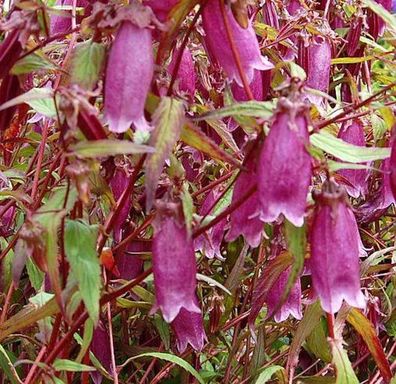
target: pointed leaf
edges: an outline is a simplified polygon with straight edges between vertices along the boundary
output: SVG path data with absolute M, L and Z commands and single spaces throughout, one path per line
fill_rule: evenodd
M 99 317 L 99 304 L 101 285 L 101 275 L 99 259 L 97 253 L 96 247 L 98 232 L 98 227 L 95 225 L 88 225 L 81 221 L 76 221 L 68 220 L 65 227 L 65 253 L 70 264 L 72 276 L 77 280 L 80 293 L 84 303 L 91 318 L 96 325 Z
M 360 384 L 355 374 L 346 352 L 342 347 L 340 341 L 336 340 L 332 340 L 330 341 L 333 357 L 333 363 L 336 367 L 337 375 L 336 384 Z
M 146 177 L 145 181 L 146 191 L 146 207 L 148 211 L 151 209 L 155 195 L 157 184 L 163 168 L 165 161 L 170 155 L 173 148 L 179 137 L 184 118 L 184 108 L 183 103 L 174 99 L 164 96 L 161 100 L 153 116 L 153 122 L 155 129 L 150 139 L 150 145 L 155 148 L 155 152 L 148 155 L 147 160 L 145 165 L 146 169 Z
M 84 364 L 78 363 L 77 362 L 65 359 L 56 359 L 52 365 L 53 369 L 56 371 L 78 372 L 85 372 L 96 371 L 95 367 L 88 366 Z

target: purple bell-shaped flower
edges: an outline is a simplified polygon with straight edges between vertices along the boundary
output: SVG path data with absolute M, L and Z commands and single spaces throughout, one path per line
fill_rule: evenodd
M 109 125 L 110 131 L 118 133 L 126 132 L 132 123 L 133 123 L 137 129 L 145 130 L 150 129 L 144 115 L 144 108 L 147 95 L 152 81 L 154 66 L 151 31 L 147 28 L 141 28 L 128 21 L 123 21 L 118 30 L 109 55 L 107 66 L 105 84 L 105 97 L 104 101 L 105 117 Z
M 321 301 L 322 307 L 327 313 L 334 313 L 339 310 L 344 300 L 353 307 L 365 308 L 365 299 L 360 287 L 360 273 L 359 260 L 361 241 L 357 224 L 353 213 L 347 202 L 345 190 L 332 181 L 326 181 L 323 186 L 322 192 L 314 194 L 316 206 L 310 232 L 311 255 L 309 262 L 314 289 Z
M 188 311 L 193 312 L 200 313 L 200 309 L 197 304 L 195 295 L 196 285 L 196 264 L 195 255 L 192 238 L 188 232 L 182 212 L 180 204 L 172 202 L 165 202 L 157 201 L 157 211 L 155 219 L 153 223 L 154 233 L 152 248 L 153 254 L 153 267 L 155 291 L 156 302 L 152 311 L 153 312 L 159 308 L 162 312 L 164 319 L 169 323 L 173 321 L 183 308 Z
M 209 0 L 206 4 L 202 16 L 202 21 L 205 34 L 205 41 L 210 54 L 219 64 L 224 70 L 230 80 L 235 80 L 241 86 L 243 85 L 227 32 L 222 13 L 219 0 Z M 241 67 L 245 74 L 249 83 L 253 80 L 254 73 L 254 69 L 263 70 L 273 68 L 273 65 L 265 58 L 261 55 L 258 41 L 250 20 L 247 29 L 242 28 L 235 19 L 230 8 L 225 4 L 226 17 L 232 33 L 232 37 L 239 54 Z
M 309 143 L 307 105 L 301 101 L 301 97 L 296 94 L 290 99 L 280 98 L 273 123 L 262 147 L 258 162 L 257 172 L 258 180 L 258 193 L 261 206 L 261 219 L 267 223 L 276 220 L 281 213 L 296 226 L 303 226 L 308 191 L 311 181 L 312 172 L 311 159 L 306 147 Z

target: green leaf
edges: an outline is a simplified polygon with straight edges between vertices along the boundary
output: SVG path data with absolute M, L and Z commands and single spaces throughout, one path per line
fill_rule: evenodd
M 137 356 L 134 356 L 128 360 L 132 360 L 144 357 L 151 357 L 156 358 L 170 362 L 179 366 L 186 370 L 188 372 L 197 379 L 200 384 L 205 384 L 205 382 L 198 372 L 187 362 L 179 357 L 171 354 L 166 353 L 154 352 L 147 352 L 149 353 L 144 353 Z
M 278 365 L 276 365 L 268 367 L 262 371 L 255 382 L 255 384 L 266 384 L 272 377 L 276 372 L 281 371 L 285 371 L 283 367 Z
M 367 170 L 371 170 L 378 171 L 378 169 L 367 165 L 351 163 L 339 162 L 331 160 L 328 160 L 328 167 L 331 171 L 335 172 L 339 170 L 346 169 L 354 169 L 358 170 L 362 169 Z
M 180 135 L 181 129 L 184 119 L 184 107 L 183 103 L 174 99 L 167 97 L 163 97 L 152 117 L 153 122 L 155 129 L 150 139 L 150 145 L 155 148 L 155 152 L 148 155 L 145 165 L 146 173 L 145 181 L 146 193 L 146 208 L 148 212 L 151 209 L 156 191 L 158 181 L 162 171 L 165 161 L 169 156 Z
M 234 103 L 231 105 L 221 108 L 202 114 L 197 117 L 193 118 L 194 121 L 213 120 L 222 119 L 226 117 L 243 116 L 247 116 L 260 118 L 267 119 L 271 117 L 275 108 L 275 103 L 272 101 L 260 102 L 262 101 L 246 101 L 248 102 Z
M 298 379 L 298 383 L 301 384 L 335 384 L 336 382 L 336 378 L 332 377 L 309 376 L 308 376 L 300 376 Z
M 9 383 L 14 384 L 22 384 L 22 382 L 15 368 L 12 363 L 8 354 L 4 347 L 0 345 L 0 367 L 2 372 L 5 376 L 3 379 L 7 378 Z
M 28 258 L 26 262 L 26 268 L 28 273 L 29 279 L 33 287 L 36 291 L 39 291 L 42 285 L 44 279 L 45 273 L 38 268 L 33 262 L 31 258 Z
M 333 364 L 335 365 L 337 374 L 336 384 L 360 384 L 355 374 L 352 366 L 347 355 L 346 351 L 342 348 L 341 341 L 337 340 L 330 340 L 331 347 L 333 356 Z
M 0 111 L 21 104 L 25 103 L 29 105 L 33 110 L 46 116 L 52 118 L 56 116 L 56 110 L 54 101 L 53 96 L 53 90 L 48 88 L 33 88 L 27 92 L 12 99 L 4 103 L 0 106 Z
M 94 326 L 92 319 L 88 318 L 85 322 L 84 326 L 84 330 L 83 337 L 81 341 L 81 348 L 77 357 L 75 360 L 76 362 L 80 363 L 83 359 L 91 344 L 93 336 Z
M 58 68 L 58 67 L 42 54 L 33 53 L 21 59 L 16 62 L 10 72 L 15 75 L 19 75 L 26 74 L 30 73 L 34 71 L 50 70 L 54 70 Z
M 100 76 L 104 62 L 106 49 L 102 44 L 94 42 L 91 39 L 82 43 L 78 44 L 73 52 L 71 63 L 71 82 L 75 83 L 88 90 L 92 90 L 95 86 Z
M 70 264 L 72 276 L 76 279 L 82 299 L 93 322 L 97 324 L 99 316 L 99 303 L 101 287 L 101 273 L 99 260 L 96 247 L 98 232 L 98 226 L 94 225 L 89 225 L 81 221 L 76 221 L 68 220 L 65 227 L 65 253 Z
M 343 64 L 350 64 L 359 63 L 372 60 L 375 58 L 372 56 L 366 56 L 364 57 L 345 57 L 332 59 L 331 62 L 332 65 Z
M 307 338 L 311 333 L 314 329 L 316 325 L 319 321 L 323 313 L 319 301 L 318 301 L 308 306 L 305 311 L 303 318 L 300 322 L 294 335 L 289 351 L 287 363 L 288 369 L 296 367 L 298 363 L 298 358 L 301 347 Z
M 332 361 L 332 357 L 329 345 L 328 346 L 326 331 L 325 333 L 326 328 L 326 324 L 323 317 L 316 325 L 314 329 L 311 333 L 307 338 L 306 342 L 305 347 L 308 351 L 312 353 L 318 358 L 327 363 L 329 363 Z
M 359 333 L 366 344 L 378 367 L 385 382 L 389 382 L 392 378 L 392 374 L 388 360 L 382 347 L 381 342 L 378 337 L 375 329 L 372 323 L 362 312 L 355 308 L 351 308 L 348 314 L 347 320 L 355 329 Z
M 393 15 L 383 7 L 383 6 L 376 2 L 372 0 L 364 0 L 363 3 L 368 7 L 376 14 L 385 21 L 388 26 L 396 31 L 396 19 L 394 15 Z
M 181 196 L 183 211 L 184 216 L 187 228 L 190 234 L 191 234 L 192 223 L 193 219 L 194 209 L 194 203 L 191 195 L 189 192 L 188 183 L 184 181 Z
M 343 161 L 354 163 L 359 163 L 368 162 L 376 160 L 387 159 L 390 155 L 390 148 L 377 148 L 371 147 L 371 148 L 352 145 L 326 132 L 322 131 L 321 132 L 312 134 L 310 138 L 311 144 L 332 155 Z
M 219 288 L 229 295 L 232 296 L 232 293 L 223 285 L 217 281 L 210 277 L 197 273 L 196 276 L 197 280 L 206 282 L 207 284 L 218 287 Z
M 95 371 L 97 370 L 93 367 L 73 361 L 65 359 L 57 359 L 53 362 L 52 366 L 55 371 L 59 371 L 78 372 L 90 372 Z
M 117 140 L 103 139 L 105 140 L 86 141 L 82 141 L 71 147 L 72 151 L 71 155 L 75 155 L 82 158 L 91 158 L 112 156 L 126 154 L 133 154 L 150 153 L 154 152 L 154 148 L 144 145 L 134 143 L 130 141 L 124 140 Z
M 158 332 L 166 350 L 169 350 L 170 346 L 170 337 L 169 324 L 165 322 L 161 316 L 157 314 L 154 317 L 154 324 Z

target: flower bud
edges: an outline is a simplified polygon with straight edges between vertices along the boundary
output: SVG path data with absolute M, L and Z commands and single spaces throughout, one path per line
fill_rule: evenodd
M 148 124 L 145 119 L 144 114 L 144 108 L 147 95 L 150 88 L 154 67 L 151 32 L 146 28 L 140 28 L 128 21 L 124 21 L 121 25 L 118 30 L 109 55 L 106 73 L 105 88 L 105 117 L 109 125 L 110 131 L 120 133 L 125 132 L 133 122 L 137 129 L 148 129 Z
M 306 148 L 309 143 L 307 106 L 298 99 L 294 100 L 281 98 L 278 103 L 278 107 L 269 133 L 262 147 L 257 167 L 258 185 L 258 193 L 261 206 L 261 219 L 266 222 L 275 221 L 281 213 L 296 226 L 303 226 L 308 190 L 312 175 L 311 158 Z
M 165 321 L 172 322 L 180 312 L 183 307 L 186 311 L 200 313 L 200 309 L 196 302 L 195 292 L 196 288 L 196 265 L 195 256 L 192 239 L 187 230 L 180 204 L 171 202 L 165 202 L 157 201 L 157 213 L 153 225 L 154 229 L 153 246 L 153 268 L 156 302 L 152 311 L 153 313 L 156 309 L 160 308 Z
M 339 310 L 344 300 L 353 307 L 365 308 L 365 299 L 360 287 L 360 277 L 359 258 L 361 241 L 357 224 L 353 213 L 347 202 L 345 190 L 331 181 L 326 181 L 323 186 L 322 192 L 314 195 L 316 206 L 310 233 L 311 255 L 309 262 L 314 290 L 319 297 L 324 310 L 329 313 L 334 313 Z
M 195 351 L 201 351 L 206 340 L 207 340 L 203 324 L 202 314 L 200 313 L 189 311 L 183 308 L 182 308 L 179 313 L 173 321 L 171 325 L 176 335 L 177 341 L 177 347 L 180 353 L 184 352 L 189 343 Z M 199 302 L 196 302 L 197 307 Z
M 202 18 L 203 27 L 205 32 L 205 41 L 209 52 L 224 70 L 230 80 L 235 80 L 241 86 L 243 85 L 234 56 L 223 17 L 219 0 L 209 0 L 206 5 L 203 11 Z M 246 75 L 249 83 L 253 80 L 254 73 L 254 69 L 264 70 L 274 67 L 267 59 L 261 56 L 259 45 L 255 32 L 250 21 L 246 29 L 242 28 L 235 19 L 230 8 L 225 4 L 226 17 L 232 33 L 232 37 L 239 54 L 242 69 Z
M 357 198 L 361 195 L 364 196 L 367 191 L 367 184 L 366 180 L 368 176 L 367 170 L 363 169 L 346 169 L 338 171 L 338 174 L 345 178 L 349 185 L 345 186 L 347 192 L 351 197 Z M 344 141 L 348 143 L 363 147 L 366 145 L 363 125 L 359 119 L 355 119 L 350 122 L 347 122 L 343 124 L 339 132 L 338 137 Z

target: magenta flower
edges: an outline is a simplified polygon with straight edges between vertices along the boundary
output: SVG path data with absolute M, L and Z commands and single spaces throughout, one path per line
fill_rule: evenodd
M 94 331 L 91 346 L 91 350 L 92 352 L 106 370 L 111 374 L 112 372 L 111 357 L 110 342 L 108 333 L 104 325 L 99 321 L 98 325 Z M 103 378 L 102 374 L 99 372 L 92 372 L 91 375 L 94 384 L 100 384 Z
M 162 22 L 166 21 L 168 15 L 171 10 L 179 1 L 180 0 L 145 0 L 143 4 L 150 6 L 152 9 L 156 17 Z
M 347 37 L 348 44 L 347 45 L 347 55 L 351 57 L 353 57 L 359 46 L 359 41 L 361 34 L 362 30 L 363 18 L 362 16 L 358 15 L 351 23 L 349 31 Z
M 177 347 L 180 353 L 184 352 L 189 343 L 195 351 L 201 351 L 207 339 L 203 324 L 202 314 L 200 313 L 189 311 L 183 308 L 182 308 L 179 313 L 176 317 L 171 324 L 174 331 L 176 335 L 177 341 Z M 197 307 L 199 302 L 196 302 Z
M 323 309 L 329 313 L 334 313 L 339 310 L 344 300 L 353 307 L 365 308 L 365 298 L 360 289 L 360 278 L 359 257 L 361 241 L 356 221 L 353 213 L 347 202 L 345 190 L 331 181 L 326 181 L 323 186 L 322 192 L 314 195 L 316 202 L 310 237 L 311 251 L 310 266 L 314 290 L 320 298 Z
M 259 217 L 259 197 L 256 190 L 243 204 L 230 215 L 230 229 L 226 236 L 226 241 L 234 241 L 239 235 L 243 235 L 247 243 L 252 247 L 257 247 L 260 243 L 263 230 L 263 224 Z M 256 159 L 256 153 L 251 153 L 249 158 L 245 165 L 247 169 L 246 171 L 242 171 L 237 180 L 234 187 L 232 199 L 232 204 L 241 199 L 248 190 L 254 186 L 257 178 L 255 169 Z
M 192 239 L 188 233 L 180 205 L 176 203 L 158 201 L 156 218 L 153 223 L 154 230 L 153 245 L 153 268 L 156 302 L 152 311 L 153 312 L 159 308 L 166 322 L 172 322 L 183 308 L 191 312 L 200 313 L 200 309 L 196 302 L 195 294 L 196 286 L 196 269 L 195 256 Z
M 378 37 L 382 36 L 385 30 L 386 25 L 382 18 L 370 10 L 368 10 L 367 13 L 367 23 L 369 27 L 369 33 L 373 36 L 376 41 Z M 388 11 L 391 11 L 392 7 L 392 0 L 375 0 L 375 1 Z
M 364 196 L 367 191 L 367 184 L 366 180 L 368 176 L 368 172 L 363 169 L 346 169 L 338 171 L 339 174 L 346 179 L 346 180 L 350 185 L 345 186 L 346 190 L 351 197 L 357 198 L 361 195 Z M 351 121 L 344 123 L 341 128 L 339 132 L 338 137 L 348 143 L 363 147 L 366 145 L 363 125 L 359 119 L 355 119 Z
M 254 99 L 259 101 L 263 101 L 267 98 L 269 91 L 270 87 L 271 75 L 271 71 L 264 71 L 254 70 L 254 76 L 250 84 L 250 88 L 254 97 Z M 240 86 L 234 81 L 231 86 L 231 90 L 234 98 L 237 101 L 247 101 L 249 100 L 247 96 L 244 88 Z
M 209 52 L 224 70 L 230 80 L 234 80 L 241 86 L 243 85 L 237 66 L 226 30 L 220 6 L 219 0 L 209 0 L 206 5 L 202 14 L 202 21 L 205 34 L 205 41 Z M 234 41 L 239 53 L 242 68 L 247 77 L 249 84 L 253 79 L 254 73 L 254 69 L 264 70 L 274 67 L 268 60 L 261 55 L 257 37 L 250 21 L 246 29 L 242 28 L 235 19 L 231 10 L 226 5 L 226 16 L 228 20 Z
M 189 98 L 189 100 L 193 101 L 196 88 L 196 76 L 193 59 L 192 55 L 189 49 L 186 47 L 183 51 L 180 63 L 176 77 L 176 82 L 178 86 L 179 91 L 186 94 Z M 172 76 L 177 61 L 181 50 L 175 50 L 173 53 L 172 60 L 168 68 L 168 73 Z
M 196 239 L 194 243 L 196 251 L 200 251 L 207 257 L 211 259 L 215 257 L 219 259 L 224 259 L 221 255 L 221 249 L 220 249 L 224 234 L 227 223 L 227 219 L 225 218 L 222 220 Z M 218 188 L 212 190 L 207 196 L 204 201 L 198 213 L 203 217 L 205 216 L 210 218 L 214 211 L 213 207 L 217 200 L 221 194 L 221 192 Z
M 154 66 L 151 32 L 146 28 L 140 28 L 128 21 L 124 21 L 121 25 L 118 30 L 110 52 L 107 65 L 105 85 L 105 100 L 104 104 L 105 112 L 105 117 L 109 125 L 110 131 L 120 133 L 125 132 L 130 126 L 133 123 L 137 129 L 147 130 L 149 127 L 144 116 L 144 111 L 145 101 L 152 81 Z
M 142 240 L 133 240 L 127 245 L 126 250 L 122 250 L 118 253 L 115 256 L 116 265 L 118 270 L 120 279 L 131 280 L 137 277 L 143 271 L 144 260 L 141 258 L 142 254 L 151 254 L 151 242 L 146 241 Z
M 268 317 L 274 316 L 274 320 L 277 322 L 281 322 L 287 319 L 291 314 L 295 319 L 299 320 L 302 318 L 301 293 L 301 286 L 299 278 L 292 288 L 290 292 L 288 297 L 284 303 L 278 310 L 275 314 L 273 313 L 276 309 L 283 294 L 285 290 L 288 279 L 290 272 L 290 268 L 281 273 L 277 281 L 273 284 L 268 293 L 265 299 L 267 304 L 268 312 Z
M 308 128 L 307 106 L 298 99 L 294 100 L 282 98 L 278 103 L 277 111 L 269 133 L 262 147 L 259 158 L 257 171 L 258 181 L 258 193 L 261 206 L 261 219 L 267 223 L 276 220 L 281 213 L 296 226 L 303 226 L 307 196 L 312 174 L 311 159 L 306 147 L 309 141 Z
M 299 45 L 299 60 L 307 75 L 306 86 L 319 91 L 326 93 L 328 92 L 332 54 L 331 45 L 329 39 L 319 35 L 310 39 L 308 46 L 304 43 Z M 315 104 L 320 104 L 322 101 L 322 97 L 308 92 L 307 96 L 310 101 Z

